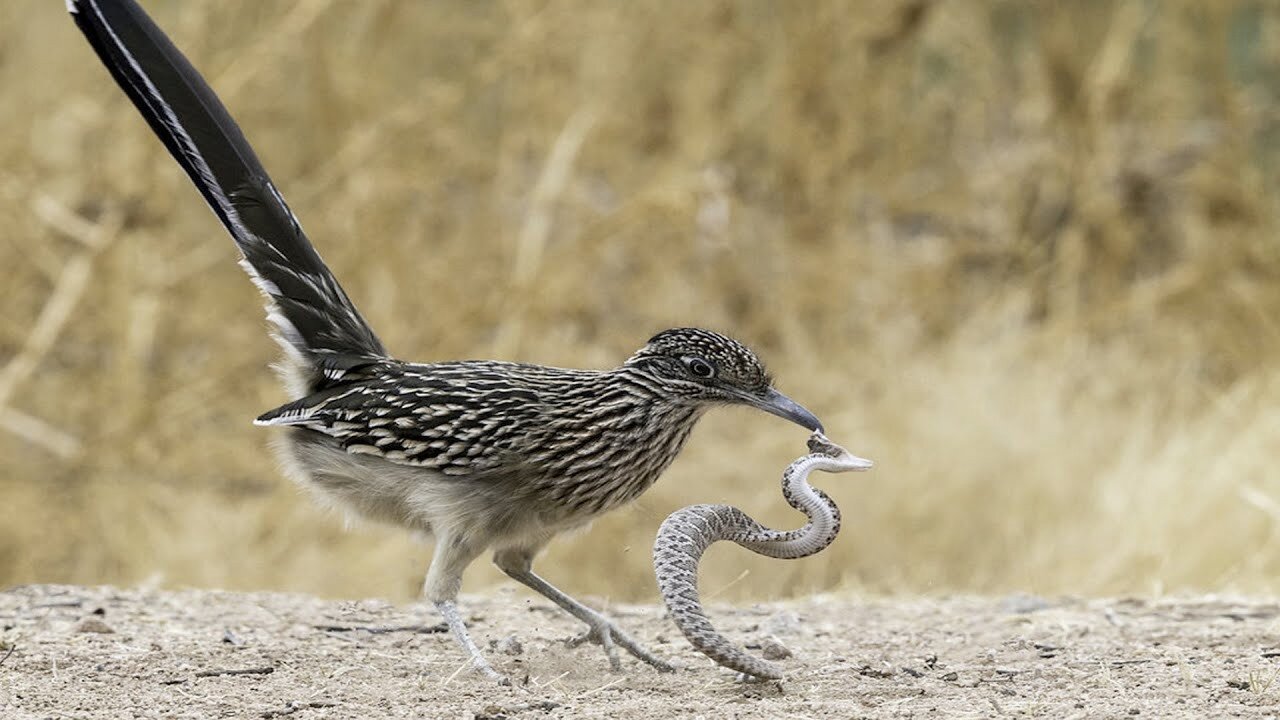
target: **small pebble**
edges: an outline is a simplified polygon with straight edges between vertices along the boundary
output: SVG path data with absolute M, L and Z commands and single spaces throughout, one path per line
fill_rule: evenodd
M 762 654 L 765 659 L 772 660 L 779 660 L 788 658 L 793 656 L 792 651 L 782 643 L 775 638 L 767 638 L 761 645 Z
M 110 634 L 116 631 L 97 617 L 89 617 L 82 620 L 74 627 L 73 631 L 79 633 L 87 633 Z

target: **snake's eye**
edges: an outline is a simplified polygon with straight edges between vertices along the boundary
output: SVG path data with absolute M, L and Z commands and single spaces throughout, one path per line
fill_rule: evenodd
M 714 377 L 715 373 L 715 369 L 713 365 L 704 359 L 697 357 L 686 357 L 684 362 L 690 374 L 696 378 L 707 379 Z

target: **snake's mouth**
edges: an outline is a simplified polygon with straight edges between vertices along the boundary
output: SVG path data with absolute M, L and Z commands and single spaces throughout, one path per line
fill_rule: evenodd
M 823 432 L 823 427 L 820 421 L 805 408 L 773 388 L 769 388 L 762 396 L 751 396 L 744 398 L 750 405 L 764 411 L 795 423 L 811 431 Z

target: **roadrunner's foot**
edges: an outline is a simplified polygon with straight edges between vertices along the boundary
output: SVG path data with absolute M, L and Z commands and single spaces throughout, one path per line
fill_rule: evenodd
M 635 657 L 661 672 L 675 672 L 675 666 L 652 653 L 606 618 L 593 611 L 594 618 L 584 620 L 588 625 L 589 629 L 581 635 L 571 639 L 568 643 L 569 647 L 576 647 L 587 642 L 601 645 L 608 659 L 612 670 L 619 671 L 621 666 L 616 647 L 621 646 Z
M 579 602 L 558 589 L 532 571 L 531 564 L 535 549 L 528 548 L 505 549 L 494 554 L 494 560 L 496 565 L 511 577 L 542 595 L 573 616 L 587 624 L 588 629 L 582 636 L 569 640 L 569 647 L 575 647 L 587 641 L 600 644 L 608 657 L 611 668 L 615 671 L 622 669 L 616 647 L 621 646 L 635 657 L 662 672 L 674 672 L 676 667 L 647 650 L 603 615 Z
M 495 670 L 489 663 L 481 658 L 472 658 L 473 668 L 480 672 L 488 678 L 501 686 L 512 686 L 513 684 L 509 678 Z
M 483 656 L 471 638 L 453 601 L 440 601 L 435 604 L 458 643 L 468 654 L 472 668 L 501 685 L 510 686 L 511 682 L 507 677 L 494 669 Z

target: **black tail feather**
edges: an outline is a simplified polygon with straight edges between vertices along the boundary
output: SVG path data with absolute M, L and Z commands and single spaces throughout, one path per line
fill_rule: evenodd
M 269 300 L 268 313 L 289 356 L 304 366 L 290 369 L 303 374 L 303 390 L 311 390 L 342 373 L 342 369 L 362 364 L 362 360 L 387 357 L 383 346 L 314 249 L 231 116 L 200 74 L 133 0 L 67 0 L 68 9 L 100 59 L 204 197 L 234 239 L 244 258 L 242 263 Z

